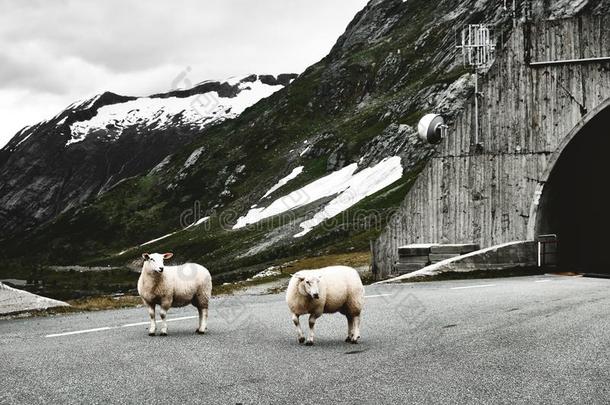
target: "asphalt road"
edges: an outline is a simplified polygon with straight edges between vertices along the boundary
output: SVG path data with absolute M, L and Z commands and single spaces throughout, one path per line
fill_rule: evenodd
M 610 403 L 610 280 L 549 276 L 369 286 L 362 326 L 362 342 L 358 345 L 345 344 L 346 326 L 341 315 L 324 316 L 317 322 L 316 345 L 310 348 L 297 343 L 283 295 L 231 297 L 214 300 L 210 312 L 209 334 L 203 336 L 195 335 L 196 318 L 180 319 L 197 315 L 194 307 L 170 311 L 169 337 L 148 337 L 146 331 L 146 311 L 142 308 L 42 318 L 0 321 L 0 403 L 202 403 L 206 404 L 331 403 L 553 403 Z

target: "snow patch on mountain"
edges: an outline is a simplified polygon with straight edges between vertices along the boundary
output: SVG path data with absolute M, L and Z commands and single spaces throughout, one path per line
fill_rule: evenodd
M 188 169 L 196 163 L 203 152 L 204 151 L 204 147 L 200 147 L 193 151 L 189 157 L 188 157 L 183 166 L 184 169 Z
M 143 243 L 139 245 L 141 247 L 149 245 L 168 238 L 173 236 L 179 233 L 187 230 L 201 225 L 209 221 L 210 217 L 206 215 L 206 217 L 201 218 L 189 225 L 182 229 L 180 229 L 170 233 L 154 239 Z M 118 255 L 123 255 L 126 251 L 121 251 Z
M 293 236 L 298 237 L 303 236 L 309 232 L 316 226 L 328 219 L 332 218 L 348 209 L 366 197 L 371 195 L 377 192 L 399 180 L 403 174 L 403 170 L 400 157 L 396 156 L 385 159 L 376 165 L 365 169 L 355 174 L 348 182 L 343 185 L 344 189 L 337 197 L 324 206 L 322 210 L 315 214 L 313 218 L 300 224 L 303 231 Z
M 195 222 L 192 226 L 198 226 L 206 222 L 210 219 L 209 215 L 208 217 L 204 217 Z
M 334 216 L 353 206 L 364 198 L 388 186 L 401 178 L 403 173 L 400 156 L 395 156 L 384 160 L 374 166 L 366 168 L 356 173 L 359 164 L 354 163 L 308 184 L 301 188 L 277 199 L 265 208 L 251 208 L 246 215 L 239 218 L 232 229 L 239 229 L 266 219 L 306 205 L 326 197 L 337 195 L 332 201 L 322 207 L 322 210 L 315 214 L 313 218 L 300 224 L 303 231 L 293 236 L 299 237 L 308 233 L 311 229 L 325 220 Z
M 304 168 L 304 166 L 300 166 L 296 168 L 291 172 L 291 173 L 278 181 L 274 186 L 269 189 L 261 199 L 263 199 L 271 194 L 288 183 L 290 181 L 294 179 L 300 174 L 301 174 Z
M 338 171 L 334 172 L 311 183 L 301 188 L 275 200 L 267 208 L 256 208 L 249 210 L 247 214 L 239 218 L 232 229 L 238 229 L 258 222 L 264 219 L 301 207 L 325 197 L 333 195 L 338 192 L 341 185 L 350 180 L 358 165 L 354 163 Z
M 31 131 L 31 132 L 18 142 L 13 149 L 13 150 L 20 146 L 23 143 L 29 139 L 34 132 L 35 131 Z M 32 127 L 26 126 L 15 136 L 17 137 L 23 135 L 26 131 L 27 130 L 31 128 Z
M 93 96 L 95 97 L 80 100 L 73 103 L 69 105 L 66 109 L 69 110 L 84 110 L 91 107 L 100 97 L 102 95 L 100 95 Z
M 140 244 L 140 247 L 146 246 L 165 239 L 170 237 L 177 233 L 178 231 L 174 232 L 173 232 L 160 237 L 149 241 L 144 243 Z
M 302 156 L 306 154 L 311 148 L 311 146 L 307 146 L 304 150 L 300 152 L 299 156 Z
M 143 97 L 121 103 L 107 105 L 99 108 L 96 115 L 88 120 L 71 123 L 71 137 L 65 145 L 69 146 L 81 142 L 90 134 L 102 130 L 111 139 L 118 139 L 122 134 L 125 128 L 136 126 L 150 129 L 159 129 L 174 126 L 178 123 L 203 129 L 211 124 L 234 118 L 241 114 L 244 110 L 283 88 L 283 85 L 268 85 L 259 80 L 252 82 L 240 82 L 238 86 L 240 91 L 236 97 L 220 97 L 216 91 L 193 95 L 188 97 Z M 90 108 L 97 98 L 93 98 L 84 102 L 75 103 L 71 108 Z
M 29 134 L 20 141 L 18 143 L 15 147 L 16 148 L 20 146 L 20 145 L 26 141 L 31 137 L 32 133 Z
M 172 155 L 168 155 L 147 174 L 150 175 L 154 175 L 160 173 L 171 161 Z

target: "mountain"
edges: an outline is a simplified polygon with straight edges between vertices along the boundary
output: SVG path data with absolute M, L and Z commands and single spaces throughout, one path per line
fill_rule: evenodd
M 44 146 L 53 132 L 23 142 L 33 153 L 12 157 L 29 130 L 20 134 L 8 145 L 0 162 L 4 184 L 29 169 L 28 158 L 65 162 L 69 155 L 77 169 L 52 178 L 40 168 L 20 184 L 7 187 L 13 197 L 0 201 L 2 220 L 12 226 L 1 245 L 5 267 L 23 271 L 40 264 L 66 264 L 130 266 L 143 251 L 174 251 L 176 260 L 205 263 L 217 280 L 231 279 L 300 257 L 353 250 L 366 250 L 404 197 L 435 148 L 420 142 L 414 127 L 425 112 L 442 113 L 450 124 L 472 93 L 472 73 L 462 66 L 455 45 L 456 29 L 468 23 L 488 23 L 496 26 L 499 52 L 512 27 L 512 15 L 495 1 L 467 0 L 373 0 L 357 14 L 328 55 L 283 88 L 244 110 L 239 116 L 201 130 L 196 125 L 184 127 L 175 120 L 164 120 L 164 129 L 148 126 L 140 128 L 138 137 L 117 134 L 126 118 L 115 128 L 102 121 L 76 127 L 76 136 L 65 127 L 55 148 Z M 103 160 L 122 151 L 102 152 L 102 146 L 134 138 L 145 138 L 150 142 L 164 142 L 162 146 L 142 149 L 136 144 L 113 170 L 99 181 L 85 199 L 80 195 L 90 189 L 76 186 L 73 198 L 50 205 L 47 222 L 20 233 L 10 211 L 36 218 L 21 201 L 28 194 L 19 191 L 25 186 L 33 202 L 38 191 L 75 183 L 88 176 L 87 164 L 105 167 Z M 565 12 L 548 2 L 537 2 L 532 14 L 538 18 L 563 17 Z M 81 164 L 81 155 L 68 152 L 73 148 L 84 148 L 89 145 L 97 160 Z M 575 1 L 561 1 L 576 14 L 585 7 L 601 7 L 602 1 L 590 1 L 582 7 Z M 145 165 L 128 166 L 135 154 L 146 160 L 146 153 L 157 153 Z M 81 142 L 81 127 L 87 134 Z M 124 118 L 130 114 L 121 108 Z
M 289 84 L 297 75 L 253 76 L 223 82 L 208 81 L 189 89 L 173 91 L 148 97 L 127 97 L 107 92 L 86 100 L 74 103 L 51 119 L 21 130 L 0 152 L 0 237 L 5 236 L 40 225 L 60 214 L 108 191 L 125 179 L 145 173 L 181 147 L 192 141 L 209 127 L 238 116 L 247 108 Z

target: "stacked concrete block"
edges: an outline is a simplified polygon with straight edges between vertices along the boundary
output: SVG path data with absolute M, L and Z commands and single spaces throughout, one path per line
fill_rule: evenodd
M 394 273 L 401 274 L 410 273 L 421 269 L 431 264 L 437 263 L 441 261 L 476 251 L 480 249 L 479 244 L 415 244 L 411 245 L 402 246 L 398 248 L 398 260 L 394 266 Z
M 398 248 L 398 260 L 395 264 L 394 270 L 396 273 L 403 274 L 419 270 L 430 264 L 429 256 L 431 247 L 437 245 L 431 244 L 416 244 L 412 245 L 407 245 Z
M 445 244 L 443 245 L 431 246 L 430 250 L 429 259 L 431 264 L 437 263 L 444 260 L 456 257 L 479 250 L 480 249 L 479 245 L 475 244 Z

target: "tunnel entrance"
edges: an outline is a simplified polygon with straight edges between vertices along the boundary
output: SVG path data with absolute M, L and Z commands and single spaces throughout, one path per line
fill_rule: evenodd
M 589 121 L 573 138 L 564 149 L 551 172 L 540 199 L 538 212 L 536 234 L 557 234 L 559 242 L 558 264 L 562 271 L 573 271 L 589 273 L 610 274 L 610 107 L 606 107 Z

